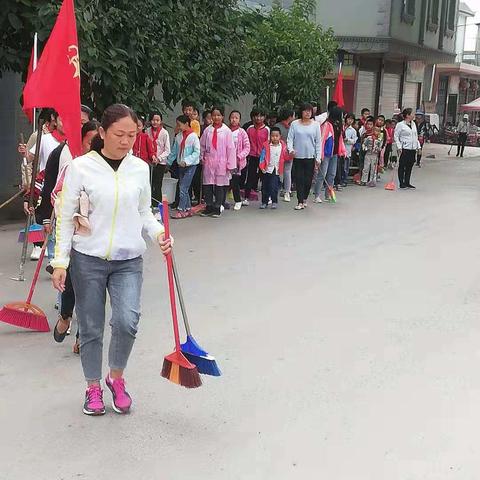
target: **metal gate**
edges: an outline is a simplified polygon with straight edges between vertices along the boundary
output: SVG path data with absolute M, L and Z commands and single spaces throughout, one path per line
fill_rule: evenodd
M 375 98 L 377 74 L 376 72 L 366 71 L 359 70 L 358 74 L 356 91 L 355 114 L 360 117 L 361 108 L 369 108 L 373 115 L 375 108 Z
M 394 111 L 398 108 L 399 102 L 400 87 L 401 81 L 401 76 L 397 74 L 384 73 L 383 77 L 383 81 L 381 103 L 379 107 L 379 113 L 385 115 L 386 118 L 392 118 Z
M 418 107 L 417 103 L 418 97 L 418 88 L 419 84 L 414 82 L 405 82 L 403 100 L 403 108 L 411 108 L 415 111 Z

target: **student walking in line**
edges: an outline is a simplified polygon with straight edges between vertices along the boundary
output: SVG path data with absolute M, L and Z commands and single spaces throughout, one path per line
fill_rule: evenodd
M 294 158 L 295 178 L 297 193 L 297 205 L 294 210 L 303 210 L 307 205 L 307 201 L 312 183 L 315 165 L 315 161 L 320 162 L 321 158 L 321 144 L 322 142 L 319 123 L 312 119 L 313 109 L 312 105 L 308 104 L 303 104 L 300 109 L 299 119 L 292 122 L 288 133 L 287 146 L 290 156 Z
M 417 167 L 421 168 L 421 162 L 423 150 L 424 143 L 428 138 L 428 132 L 427 123 L 425 120 L 424 112 L 420 109 L 415 112 L 415 122 L 417 129 L 418 138 L 420 147 L 419 151 L 417 153 L 416 159 L 416 163 Z
M 232 177 L 230 181 L 230 187 L 232 191 L 235 203 L 234 210 L 237 211 L 241 209 L 242 203 L 240 188 L 241 171 L 245 168 L 247 162 L 246 158 L 250 150 L 250 144 L 248 136 L 245 130 L 240 127 L 241 115 L 239 111 L 235 110 L 230 113 L 229 120 L 230 127 L 232 134 L 236 152 L 237 164 L 235 169 L 232 173 Z
M 280 109 L 279 116 L 279 121 L 276 125 L 280 130 L 281 138 L 286 145 L 287 142 L 288 134 L 291 124 L 294 119 L 294 111 L 288 108 Z M 285 161 L 283 177 L 283 186 L 284 196 L 283 198 L 285 202 L 290 202 L 291 198 L 292 182 L 292 176 L 293 158 L 289 156 Z
M 323 123 L 321 133 L 322 139 L 321 158 L 321 162 L 317 162 L 317 167 L 319 171 L 317 177 L 314 190 L 315 196 L 315 203 L 322 203 L 320 195 L 325 181 L 325 200 L 329 202 L 331 194 L 329 187 L 333 187 L 337 170 L 337 163 L 339 157 L 345 156 L 346 152 L 343 136 L 343 127 L 342 110 L 338 107 L 333 107 L 330 111 L 327 120 Z
M 137 128 L 137 116 L 128 106 L 116 104 L 107 108 L 103 114 L 99 135 L 103 141 L 98 151 L 92 151 L 72 162 L 66 173 L 56 228 L 57 248 L 52 265 L 54 269 L 52 279 L 54 287 L 61 292 L 65 291 L 66 271 L 70 264 L 72 281 L 75 292 L 76 311 L 80 329 L 80 356 L 87 387 L 83 408 L 85 415 L 104 415 L 105 409 L 101 385 L 103 340 L 104 332 L 106 295 L 108 290 L 112 307 L 111 328 L 112 332 L 108 356 L 109 370 L 105 382 L 113 397 L 113 409 L 118 413 L 129 413 L 132 402 L 131 396 L 127 393 L 123 375 L 135 340 L 140 316 L 140 298 L 142 282 L 142 255 L 147 248 L 141 231 L 146 232 L 153 241 L 158 242 L 165 255 L 170 251 L 170 239 L 164 240 L 163 227 L 155 218 L 150 209 L 151 198 L 148 165 L 130 153 L 136 138 Z M 75 235 L 73 217 L 79 210 L 79 201 L 83 191 L 90 200 L 89 214 L 90 236 Z
M 351 164 L 352 152 L 354 146 L 358 140 L 358 136 L 357 132 L 353 126 L 355 120 L 355 116 L 350 113 L 345 118 L 345 130 L 344 134 L 345 140 L 344 139 L 345 148 L 346 154 L 345 152 L 343 171 L 342 169 L 341 185 L 346 188 L 347 185 L 347 181 Z
M 183 114 L 190 118 L 190 127 L 197 135 L 200 139 L 201 131 L 201 127 L 199 122 L 199 118 L 198 111 L 194 103 L 189 101 L 184 101 L 182 104 L 182 108 Z M 179 132 L 174 132 L 177 133 Z
M 179 201 L 177 211 L 171 218 L 182 219 L 191 216 L 191 201 L 189 191 L 200 157 L 200 142 L 198 136 L 190 127 L 190 118 L 185 115 L 181 115 L 176 118 L 176 130 L 178 131 L 170 154 L 167 160 L 169 166 L 176 160 L 178 167 Z
M 47 173 L 44 186 L 42 193 L 43 215 L 46 220 L 48 217 L 48 225 L 49 231 L 51 230 L 50 219 L 53 207 L 52 204 L 52 197 L 55 198 L 55 206 L 57 211 L 60 206 L 64 176 L 72 161 L 72 157 L 67 145 L 59 146 L 50 156 L 46 168 Z M 65 282 L 65 288 L 60 295 L 59 316 L 53 332 L 54 340 L 59 343 L 63 342 L 70 330 L 75 304 L 75 295 L 71 280 L 71 276 L 68 267 Z M 90 151 L 93 138 L 98 135 L 98 129 L 100 125 L 97 121 L 88 121 L 82 125 L 82 153 L 85 154 Z M 79 336 L 79 331 L 77 327 L 76 341 L 73 347 L 73 352 L 78 354 L 80 349 Z M 62 157 L 63 153 L 67 153 L 65 156 L 66 160 L 62 163 Z M 49 265 L 49 273 L 53 273 L 53 267 Z
M 398 169 L 399 185 L 401 189 L 409 188 L 413 189 L 416 187 L 411 184 L 411 173 L 416 160 L 416 154 L 420 147 L 415 123 L 413 120 L 414 116 L 411 108 L 407 108 L 402 111 L 403 120 L 397 124 L 394 133 L 394 137 L 399 157 L 399 165 Z
M 375 187 L 377 178 L 377 169 L 379 157 L 383 142 L 382 136 L 380 128 L 376 126 L 371 129 L 369 122 L 366 123 L 367 127 L 364 134 L 364 139 L 362 143 L 362 147 L 365 153 L 364 160 L 364 166 L 361 181 L 361 185 L 366 185 L 370 187 Z
M 261 153 L 259 166 L 263 174 L 262 179 L 262 199 L 260 209 L 266 209 L 270 199 L 272 202 L 271 208 L 276 209 L 278 205 L 278 196 L 281 178 L 284 173 L 284 167 L 286 160 L 290 158 L 285 142 L 281 138 L 281 133 L 279 127 L 271 127 L 270 132 L 270 141 L 265 143 L 262 149 Z
M 212 125 L 205 130 L 200 140 L 201 148 L 201 160 L 203 168 L 203 188 L 206 204 L 206 209 L 200 216 L 210 216 L 216 218 L 220 217 L 222 212 L 222 208 L 225 202 L 227 189 L 229 185 L 232 172 L 236 170 L 237 164 L 236 152 L 232 132 L 223 122 L 224 118 L 224 108 L 217 106 L 212 109 Z
M 147 133 L 144 132 L 144 123 L 143 119 L 139 116 L 138 121 L 137 136 L 133 148 L 133 153 L 136 157 L 140 158 L 150 165 L 156 150 L 156 145 L 154 146 L 152 141 Z
M 151 126 L 147 128 L 146 133 L 150 139 L 153 145 L 152 168 L 152 200 L 152 206 L 156 206 L 162 199 L 162 189 L 163 179 L 166 169 L 166 161 L 170 152 L 170 138 L 167 130 L 163 126 L 163 120 L 160 112 L 153 112 L 150 116 L 150 122 Z
M 250 144 L 250 151 L 247 160 L 247 164 L 242 173 L 242 182 L 245 186 L 245 198 L 242 205 L 248 206 L 250 194 L 252 190 L 256 191 L 258 189 L 259 175 L 259 161 L 261 150 L 264 144 L 269 138 L 269 128 L 265 124 L 265 113 L 262 109 L 254 108 L 251 113 L 251 115 L 253 122 L 246 130 Z
M 386 122 L 386 128 L 385 128 L 387 136 L 387 140 L 385 148 L 384 157 L 384 163 L 387 168 L 392 168 L 392 146 L 394 142 L 394 132 L 395 126 L 392 119 L 387 119 Z

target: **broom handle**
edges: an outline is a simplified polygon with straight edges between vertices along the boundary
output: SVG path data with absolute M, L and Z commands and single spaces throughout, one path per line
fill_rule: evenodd
M 29 203 L 29 208 L 33 207 L 33 202 L 35 190 L 35 180 L 37 175 L 39 158 L 41 142 L 42 135 L 44 122 L 43 119 L 39 118 L 38 123 L 37 131 L 38 131 L 37 135 L 37 139 L 36 141 L 34 158 L 32 168 L 32 175 L 30 184 Z
M 28 213 L 25 223 L 24 238 L 22 247 L 20 263 L 19 274 L 18 281 L 25 281 L 24 273 L 24 269 L 26 261 L 27 250 L 28 246 L 28 232 L 32 223 L 32 215 Z
M 43 243 L 41 252 L 36 268 L 30 289 L 26 303 L 30 304 L 32 299 L 38 278 L 39 274 L 43 261 L 45 255 L 45 251 L 48 243 L 49 237 L 49 235 L 46 235 L 46 236 Z
M 172 253 L 166 255 L 167 272 L 169 292 L 173 326 L 176 351 L 181 351 L 179 330 L 178 323 L 176 304 L 173 273 Z M 170 237 L 169 218 L 169 213 L 167 197 L 163 196 L 162 202 L 163 206 L 162 218 L 165 230 L 164 234 L 166 239 Z
M 173 252 L 171 255 L 172 259 L 173 272 L 177 293 L 184 322 L 186 332 L 188 336 L 191 336 L 190 326 L 189 323 L 185 305 L 181 286 L 175 259 Z
M 28 202 L 29 210 L 33 207 L 33 202 L 35 187 L 35 180 L 37 172 L 38 166 L 38 160 L 39 156 L 42 133 L 44 123 L 43 119 L 39 118 L 37 128 L 38 132 L 32 169 L 32 176 L 30 182 L 30 187 L 29 198 Z M 19 278 L 20 282 L 24 280 L 24 267 L 26 259 L 27 250 L 28 244 L 28 233 L 34 216 L 30 213 L 27 217 L 26 223 L 25 234 L 22 248 Z
M 43 263 L 44 258 L 50 235 L 46 235 L 43 243 L 41 252 L 36 268 L 30 289 L 26 303 L 30 305 L 32 299 L 38 278 L 41 267 Z M 52 226 L 55 214 L 53 210 L 50 220 Z
M 6 206 L 18 197 L 26 191 L 22 190 L 24 189 L 20 190 L 7 200 L 0 205 L 0 209 Z

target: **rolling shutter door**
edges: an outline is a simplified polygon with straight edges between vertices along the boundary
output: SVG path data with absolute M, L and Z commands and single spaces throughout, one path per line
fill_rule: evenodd
M 418 83 L 412 82 L 405 82 L 403 100 L 403 108 L 411 108 L 415 111 L 418 107 L 417 103 L 418 93 Z
M 376 75 L 376 72 L 365 71 L 359 70 L 358 74 L 357 83 L 356 97 L 355 114 L 360 117 L 361 108 L 369 108 L 372 113 L 374 112 L 375 108 Z
M 397 74 L 384 73 L 383 80 L 381 106 L 380 104 L 379 113 L 385 115 L 387 119 L 392 117 L 395 109 L 398 108 L 399 100 L 400 88 L 401 80 L 401 76 Z

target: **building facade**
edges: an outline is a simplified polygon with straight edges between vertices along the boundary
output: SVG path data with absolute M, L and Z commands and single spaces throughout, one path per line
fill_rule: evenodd
M 465 39 L 467 27 L 469 20 L 474 17 L 475 13 L 464 3 L 460 1 L 456 33 L 456 55 L 455 62 L 436 64 L 432 101 L 429 107 L 439 115 L 440 124 L 445 126 L 457 124 L 462 113 L 461 106 L 474 100 L 480 96 L 480 68 L 476 61 L 476 54 L 474 51 L 473 61 L 467 63 L 463 60 L 469 57 L 469 52 L 465 52 Z
M 382 113 L 388 117 L 402 109 L 407 107 L 424 109 L 432 103 L 434 64 L 454 62 L 455 56 L 455 39 L 458 11 L 458 0 L 368 0 L 346 2 L 345 8 L 338 9 L 338 0 L 318 0 L 317 5 L 316 20 L 326 27 L 332 27 L 339 42 L 340 49 L 344 52 L 344 77 L 346 108 L 358 114 L 364 106 L 376 114 Z

